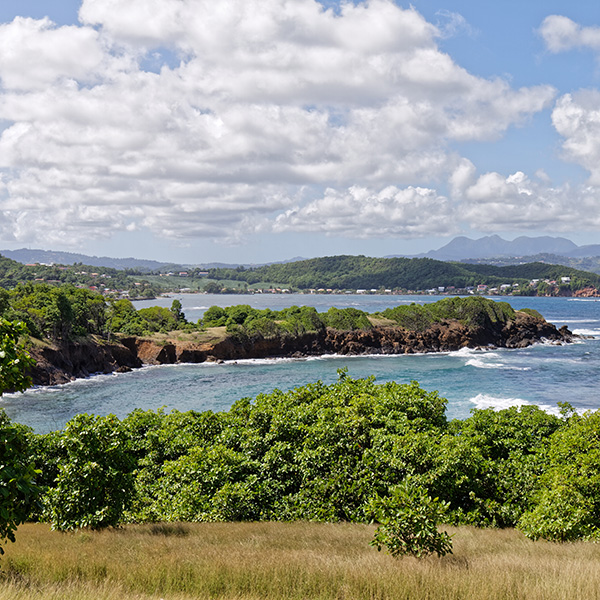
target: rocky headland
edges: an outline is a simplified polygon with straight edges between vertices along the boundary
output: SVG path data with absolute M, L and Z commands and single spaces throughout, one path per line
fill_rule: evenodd
M 31 373 L 34 385 L 55 385 L 93 374 L 126 371 L 148 364 L 196 363 L 255 358 L 316 356 L 326 354 L 354 355 L 367 354 L 406 354 L 455 351 L 464 348 L 522 348 L 544 341 L 557 344 L 571 342 L 574 336 L 566 327 L 558 328 L 535 315 L 518 311 L 513 318 L 505 322 L 487 323 L 485 327 L 467 326 L 455 319 L 432 324 L 423 330 L 417 331 L 391 325 L 377 325 L 371 328 L 346 331 L 330 328 L 294 335 L 288 334 L 265 337 L 261 335 L 225 334 L 223 328 L 220 336 L 208 340 L 201 334 L 179 338 L 176 334 L 160 339 L 153 337 L 122 337 L 110 343 L 98 338 L 55 345 L 46 343 L 33 346 L 29 351 L 37 364 Z

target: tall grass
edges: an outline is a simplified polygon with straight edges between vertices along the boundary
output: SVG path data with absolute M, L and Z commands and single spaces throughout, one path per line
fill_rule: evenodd
M 441 558 L 433 557 L 421 560 L 406 558 L 397 560 L 368 546 L 373 534 L 373 527 L 352 524 L 276 523 L 211 523 L 207 524 L 171 524 L 128 526 L 122 530 L 65 534 L 50 531 L 45 524 L 27 524 L 18 529 L 16 543 L 6 547 L 0 582 L 0 599 L 79 600 L 141 600 L 162 598 L 172 600 L 195 598 L 250 600 L 261 599 L 408 599 L 412 600 L 487 599 L 600 599 L 600 546 L 589 543 L 559 545 L 542 542 L 531 542 L 514 530 L 481 530 L 463 527 L 454 530 L 454 554 Z

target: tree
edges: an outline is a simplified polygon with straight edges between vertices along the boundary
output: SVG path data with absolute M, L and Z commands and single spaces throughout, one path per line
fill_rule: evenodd
M 185 324 L 186 320 L 185 315 L 182 309 L 182 303 L 178 299 L 174 299 L 171 306 L 170 310 L 177 324 Z
M 12 424 L 4 412 L 0 410 L 0 541 L 15 541 L 14 531 L 28 517 L 40 491 L 35 482 L 36 471 L 31 463 L 29 448 L 29 430 L 23 426 Z M 19 344 L 19 337 L 26 334 L 26 327 L 21 323 L 12 323 L 0 318 L 0 395 L 6 390 L 24 391 L 32 382 L 25 373 L 34 362 Z M 0 545 L 0 554 L 4 554 L 4 550 Z
M 19 525 L 27 520 L 35 505 L 41 490 L 35 483 L 35 478 L 39 473 L 32 464 L 29 443 L 30 430 L 22 425 L 13 424 L 4 412 L 0 410 L 0 542 L 15 541 L 14 533 Z M 4 554 L 4 549 L 0 545 L 0 554 Z
M 57 444 L 63 458 L 58 463 L 58 474 L 54 487 L 48 491 L 46 513 L 56 529 L 65 531 L 80 528 L 100 529 L 118 525 L 124 512 L 130 505 L 134 492 L 133 471 L 135 461 L 130 452 L 129 438 L 121 422 L 113 415 L 99 417 L 81 413 L 68 422 Z
M 32 367 L 34 362 L 19 342 L 20 338 L 28 333 L 24 324 L 20 322 L 12 323 L 4 319 L 0 319 L 0 395 L 6 391 L 23 391 L 31 385 L 31 379 L 26 374 L 28 369 Z

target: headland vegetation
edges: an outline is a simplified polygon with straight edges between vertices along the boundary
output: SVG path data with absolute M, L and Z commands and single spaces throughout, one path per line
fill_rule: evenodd
M 254 358 L 295 357 L 327 355 L 406 354 L 455 351 L 464 348 L 522 348 L 544 340 L 556 343 L 570 342 L 573 334 L 565 327 L 558 329 L 533 310 L 516 311 L 507 303 L 493 301 L 479 296 L 451 297 L 426 305 L 411 304 L 398 306 L 370 314 L 355 308 L 332 308 L 320 314 L 314 307 L 294 306 L 278 311 L 252 308 L 248 305 L 209 308 L 197 323 L 187 322 L 178 300 L 174 300 L 171 309 L 154 307 L 136 310 L 130 300 L 116 300 L 106 306 L 98 296 L 76 288 L 63 289 L 61 294 L 52 288 L 32 288 L 24 298 L 18 294 L 26 289 L 22 287 L 13 292 L 6 314 L 26 323 L 33 335 L 30 351 L 37 364 L 30 370 L 35 385 L 50 385 L 89 375 L 136 368 L 146 364 L 196 363 Z M 60 305 L 61 310 L 40 310 L 30 306 L 43 300 L 49 308 Z

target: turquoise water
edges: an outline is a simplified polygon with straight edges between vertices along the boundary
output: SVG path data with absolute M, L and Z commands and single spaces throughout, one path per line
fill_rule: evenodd
M 394 380 L 402 383 L 417 380 L 424 389 L 437 391 L 448 400 L 448 418 L 464 418 L 475 408 L 495 407 L 499 408 L 528 403 L 538 405 L 549 411 L 557 411 L 557 401 L 570 401 L 579 411 L 600 408 L 597 392 L 600 385 L 600 302 L 562 298 L 508 298 L 515 308 L 530 307 L 538 310 L 551 322 L 559 326 L 566 324 L 573 332 L 594 336 L 570 345 L 540 344 L 523 350 L 463 350 L 452 353 L 398 356 L 325 357 L 305 359 L 250 360 L 224 364 L 174 365 L 148 367 L 125 374 L 101 375 L 59 386 L 40 388 L 1 398 L 0 404 L 12 419 L 31 426 L 39 433 L 61 428 L 68 419 L 82 411 L 102 415 L 113 413 L 122 418 L 136 408 L 173 410 L 226 410 L 239 398 L 252 397 L 275 388 L 288 389 L 318 380 L 328 383 L 336 381 L 338 368 L 347 367 L 351 377 L 375 376 L 378 382 Z M 371 312 L 401 303 L 436 301 L 436 297 L 370 296 L 307 296 L 276 295 L 234 296 L 178 295 L 188 320 L 197 320 L 208 306 L 246 303 L 256 307 L 278 309 L 295 304 L 315 306 L 320 312 L 332 306 L 342 307 L 353 306 Z M 136 304 L 137 308 L 154 304 L 171 305 L 172 298 Z

